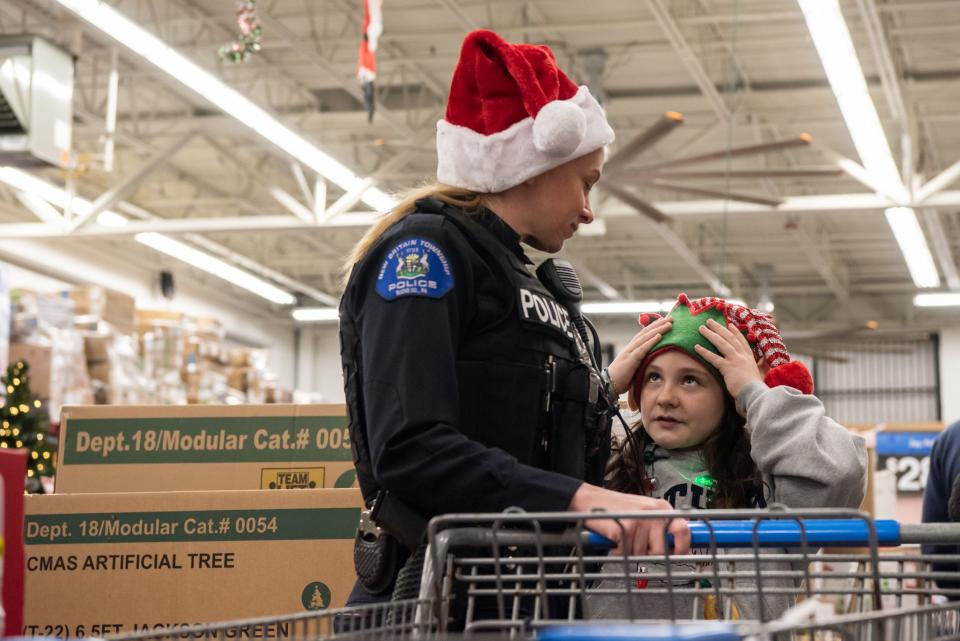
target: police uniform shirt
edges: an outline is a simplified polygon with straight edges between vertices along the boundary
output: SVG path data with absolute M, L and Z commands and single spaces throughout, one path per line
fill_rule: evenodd
M 426 514 L 499 511 L 515 505 L 528 511 L 565 511 L 581 480 L 521 464 L 505 451 L 470 440 L 457 429 L 459 410 L 456 362 L 460 342 L 472 332 L 495 326 L 510 310 L 504 309 L 504 287 L 464 233 L 441 212 L 437 201 L 419 201 L 419 212 L 410 214 L 387 230 L 354 269 L 341 304 L 341 314 L 352 318 L 359 337 L 366 432 L 374 477 L 379 485 Z M 485 211 L 477 220 L 511 251 L 527 263 L 516 232 L 494 214 Z

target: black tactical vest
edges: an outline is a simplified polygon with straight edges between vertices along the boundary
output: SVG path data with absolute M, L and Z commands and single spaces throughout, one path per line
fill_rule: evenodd
M 461 212 L 434 199 L 418 202 L 420 212 L 443 214 L 460 229 L 502 283 L 502 305 L 506 312 L 499 323 L 462 341 L 456 362 L 460 404 L 459 429 L 468 437 L 487 446 L 503 449 L 523 463 L 601 485 L 610 447 L 610 411 L 600 391 L 600 379 L 567 312 L 528 269 L 524 263 L 485 228 Z M 376 492 L 365 436 L 368 428 L 364 420 L 359 336 L 351 318 L 341 315 L 341 349 L 349 423 L 358 478 L 364 497 L 369 501 Z

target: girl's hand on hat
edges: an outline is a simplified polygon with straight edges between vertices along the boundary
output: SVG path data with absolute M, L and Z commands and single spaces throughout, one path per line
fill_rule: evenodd
M 617 394 L 621 394 L 628 389 L 636 371 L 648 353 L 672 327 L 673 318 L 668 316 L 656 320 L 645 326 L 632 338 L 607 369 L 611 381 Z
M 700 345 L 694 345 L 698 355 L 717 369 L 721 374 L 731 396 L 736 399 L 743 387 L 754 381 L 763 381 L 762 371 L 746 338 L 737 329 L 722 325 L 711 319 L 706 324 L 699 327 L 700 333 L 716 347 L 720 354 L 716 354 Z

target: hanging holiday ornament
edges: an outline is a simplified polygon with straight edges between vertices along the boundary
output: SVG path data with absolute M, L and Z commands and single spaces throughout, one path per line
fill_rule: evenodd
M 376 52 L 378 45 L 378 40 L 382 33 L 383 28 L 382 15 L 382 0 L 363 0 L 364 16 L 362 38 L 359 51 L 358 69 L 357 76 L 360 81 L 363 95 L 364 106 L 368 116 L 368 122 L 372 122 L 375 107 Z
M 256 14 L 256 0 L 242 0 L 237 3 L 236 18 L 239 32 L 233 42 L 227 43 L 219 48 L 219 57 L 227 62 L 236 63 L 244 62 L 250 54 L 259 52 L 262 47 L 262 29 Z

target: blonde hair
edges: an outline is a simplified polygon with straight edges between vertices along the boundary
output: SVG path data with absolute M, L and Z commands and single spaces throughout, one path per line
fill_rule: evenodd
M 417 210 L 416 201 L 425 198 L 434 198 L 458 208 L 468 214 L 475 213 L 484 206 L 485 195 L 462 188 L 439 183 L 432 183 L 410 191 L 403 195 L 399 203 L 390 211 L 382 216 L 374 225 L 370 227 L 361 239 L 354 247 L 342 268 L 342 280 L 341 285 L 345 289 L 353 267 L 364 258 L 375 243 L 390 227 Z

